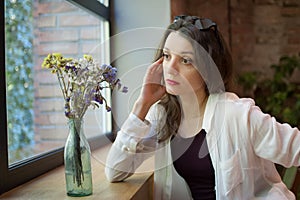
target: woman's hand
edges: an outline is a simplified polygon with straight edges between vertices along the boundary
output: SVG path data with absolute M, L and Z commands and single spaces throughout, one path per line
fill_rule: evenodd
M 147 114 L 150 107 L 155 103 L 162 98 L 166 91 L 165 87 L 162 85 L 161 80 L 162 82 L 163 69 L 162 67 L 163 57 L 154 62 L 152 65 L 150 65 L 144 77 L 143 86 L 140 95 L 135 103 L 134 107 L 132 112 L 142 120 L 144 120 L 144 119 Z

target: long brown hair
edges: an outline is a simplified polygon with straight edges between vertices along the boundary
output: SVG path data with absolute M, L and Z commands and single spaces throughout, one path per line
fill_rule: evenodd
M 201 67 L 199 70 L 206 84 L 206 90 L 207 94 L 228 91 L 232 90 L 232 73 L 233 75 L 232 58 L 230 52 L 221 34 L 218 30 L 216 24 L 209 19 L 205 19 L 213 23 L 213 26 L 205 28 L 199 28 L 198 24 L 202 19 L 195 16 L 181 16 L 175 18 L 176 20 L 169 25 L 162 39 L 155 57 L 156 60 L 163 56 L 163 48 L 167 38 L 172 31 L 178 32 L 192 43 L 196 58 L 196 63 L 198 68 Z M 164 141 L 173 135 L 177 133 L 181 120 L 182 111 L 181 110 L 180 104 L 176 96 L 167 93 L 160 101 L 159 104 L 163 106 L 166 114 L 165 118 L 158 127 L 158 141 L 160 142 Z M 221 86 L 210 79 L 217 73 L 213 71 L 211 65 L 203 67 L 201 64 L 209 62 L 208 57 L 211 61 L 220 75 L 221 82 Z M 201 51 L 205 51 L 205 55 Z

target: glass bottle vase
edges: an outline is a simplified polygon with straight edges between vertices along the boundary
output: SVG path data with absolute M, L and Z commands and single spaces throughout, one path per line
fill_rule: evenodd
M 91 159 L 91 154 L 90 147 L 86 138 L 84 134 L 83 127 L 83 120 L 75 118 L 76 119 L 69 119 L 68 123 L 69 127 L 69 134 L 65 144 L 64 153 L 65 174 L 67 195 L 70 196 L 87 196 L 92 194 L 92 182 Z

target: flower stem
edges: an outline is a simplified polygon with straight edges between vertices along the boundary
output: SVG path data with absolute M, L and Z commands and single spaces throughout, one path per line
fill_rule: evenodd
M 81 151 L 80 144 L 81 138 L 80 140 L 81 123 L 81 119 L 71 119 L 73 120 L 73 124 L 71 126 L 73 125 L 74 131 L 74 144 L 75 146 L 73 167 L 72 167 L 75 171 L 75 175 L 73 178 L 74 183 L 76 182 L 78 187 L 82 187 L 82 183 L 84 179 L 84 174 L 82 168 Z

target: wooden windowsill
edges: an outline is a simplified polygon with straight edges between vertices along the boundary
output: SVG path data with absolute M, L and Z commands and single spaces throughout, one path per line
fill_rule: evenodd
M 104 172 L 104 164 L 98 161 L 100 156 L 102 161 L 104 160 L 108 150 L 110 146 L 106 146 L 93 152 L 93 155 L 97 155 L 97 159 L 92 157 L 93 188 L 93 193 L 91 196 L 83 197 L 85 199 L 125 199 L 123 200 L 132 199 L 141 199 L 145 200 L 153 198 L 153 173 L 151 172 L 135 174 L 127 179 L 123 182 L 115 183 L 110 183 L 106 178 Z M 31 181 L 20 186 L 0 196 L 0 199 L 28 199 L 32 200 L 49 199 L 78 199 L 78 197 L 70 197 L 66 195 L 65 183 L 64 166 L 61 166 L 41 176 L 36 178 Z

